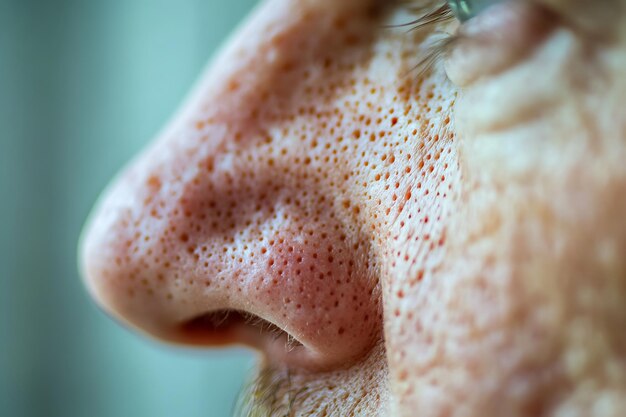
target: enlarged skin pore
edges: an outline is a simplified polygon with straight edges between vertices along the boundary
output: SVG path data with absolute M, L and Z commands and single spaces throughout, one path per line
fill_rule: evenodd
M 428 72 L 412 71 L 436 30 L 456 30 L 450 22 L 410 32 L 385 26 L 413 19 L 400 3 L 369 0 L 268 0 L 262 3 L 215 59 L 185 107 L 154 142 L 124 170 L 104 194 L 86 228 L 81 257 L 86 283 L 96 302 L 122 322 L 166 341 L 199 345 L 248 344 L 265 353 L 265 384 L 278 387 L 258 405 L 272 415 L 325 416 L 516 417 L 555 416 L 621 416 L 626 414 L 626 115 L 626 18 L 623 1 L 504 2 L 459 29 L 461 36 L 448 55 Z

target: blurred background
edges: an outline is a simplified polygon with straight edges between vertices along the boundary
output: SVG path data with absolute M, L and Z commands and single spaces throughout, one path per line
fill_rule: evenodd
M 165 347 L 134 335 L 111 321 L 90 302 L 78 278 L 76 256 L 78 235 L 92 205 L 112 175 L 160 129 L 179 104 L 217 46 L 251 8 L 256 0 L 113 0 L 101 1 L 57 0 L 0 0 L 0 416 L 93 417 L 159 417 L 230 416 L 236 395 L 253 362 L 250 352 L 235 350 L 208 353 Z

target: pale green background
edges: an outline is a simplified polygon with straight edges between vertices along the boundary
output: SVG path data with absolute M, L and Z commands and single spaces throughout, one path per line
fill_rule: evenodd
M 75 254 L 78 234 L 92 204 L 111 176 L 156 133 L 178 105 L 216 47 L 250 9 L 255 0 L 39 0 L 0 0 L 0 417 L 163 417 L 228 416 L 244 376 L 252 364 L 250 354 L 239 350 L 202 354 L 168 348 L 135 336 L 110 320 L 89 301 L 78 279 Z

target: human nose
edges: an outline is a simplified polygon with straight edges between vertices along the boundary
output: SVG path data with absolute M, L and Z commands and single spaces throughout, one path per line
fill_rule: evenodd
M 208 73 L 198 95 L 156 142 L 128 167 L 104 195 L 86 228 L 81 251 L 83 274 L 92 296 L 106 311 L 133 328 L 165 340 L 179 343 L 210 346 L 234 343 L 249 345 L 263 350 L 270 360 L 308 368 L 324 368 L 346 363 L 367 351 L 381 336 L 381 311 L 378 281 L 368 260 L 372 257 L 365 237 L 353 233 L 352 219 L 343 215 L 310 172 L 314 168 L 307 163 L 294 167 L 273 150 L 281 134 L 294 115 L 279 106 L 285 92 L 282 62 L 258 60 L 259 53 L 266 58 L 269 49 L 281 58 L 296 53 L 291 42 L 282 44 L 277 39 L 287 39 L 286 33 L 307 36 L 299 22 L 289 21 L 298 2 L 278 2 L 279 13 L 261 10 L 247 27 L 247 33 L 227 49 Z M 306 161 L 306 150 L 285 142 L 283 148 L 288 155 L 302 153 L 298 160 Z M 268 100 L 277 104 L 269 116 L 264 116 L 263 107 Z M 262 35 L 268 26 L 274 27 L 271 35 Z M 235 55 L 238 65 L 229 65 Z

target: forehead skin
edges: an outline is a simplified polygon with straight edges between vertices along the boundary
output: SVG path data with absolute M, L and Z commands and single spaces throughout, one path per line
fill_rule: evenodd
M 456 87 L 437 66 L 429 75 L 412 74 L 425 33 L 383 29 L 383 24 L 402 18 L 392 2 L 273 0 L 263 3 L 216 58 L 180 114 L 107 190 L 90 220 L 82 246 L 82 263 L 87 285 L 96 300 L 115 317 L 140 330 L 169 341 L 194 344 L 247 343 L 267 352 L 266 364 L 279 375 L 287 373 L 273 399 L 277 406 L 293 400 L 295 415 L 486 416 L 619 416 L 626 411 L 626 279 L 625 120 L 623 116 L 625 35 L 616 29 L 608 43 L 596 44 L 559 21 L 507 54 L 497 40 L 489 51 L 466 40 L 445 64 Z M 249 325 L 217 336 L 188 325 L 196 317 L 224 309 L 246 312 L 273 324 L 298 341 L 291 347 Z

